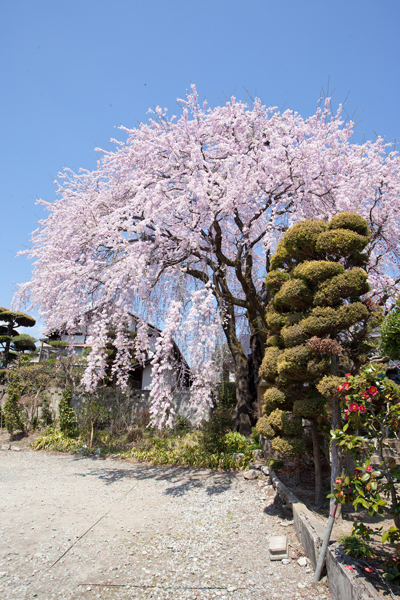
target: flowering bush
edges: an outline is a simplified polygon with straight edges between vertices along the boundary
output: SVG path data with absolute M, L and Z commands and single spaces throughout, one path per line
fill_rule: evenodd
M 356 377 L 347 372 L 345 381 L 337 387 L 337 392 L 342 394 L 344 417 L 347 422 L 342 430 L 331 431 L 331 435 L 338 445 L 354 457 L 356 465 L 352 475 L 344 475 L 336 479 L 332 495 L 340 503 L 351 503 L 355 508 L 364 507 L 371 516 L 388 512 L 392 515 L 396 526 L 383 534 L 382 542 L 389 541 L 393 543 L 400 527 L 400 505 L 395 483 L 400 482 L 400 469 L 393 458 L 384 456 L 383 449 L 388 443 L 387 438 L 392 434 L 397 434 L 400 421 L 400 388 L 387 378 L 384 366 L 369 364 Z M 378 454 L 380 463 L 375 469 L 371 464 L 371 458 L 374 453 Z M 353 436 L 352 431 L 358 434 Z

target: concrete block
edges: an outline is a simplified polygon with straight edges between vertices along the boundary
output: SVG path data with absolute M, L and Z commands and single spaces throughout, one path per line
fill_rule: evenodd
M 271 537 L 269 546 L 270 560 L 280 560 L 288 558 L 288 547 L 287 536 L 273 536 Z

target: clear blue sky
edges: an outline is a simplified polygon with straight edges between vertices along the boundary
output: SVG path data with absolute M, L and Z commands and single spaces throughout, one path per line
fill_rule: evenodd
M 110 147 L 109 138 L 122 135 L 114 128 L 121 124 L 131 127 L 147 119 L 146 110 L 156 104 L 176 112 L 175 98 L 184 96 L 191 83 L 196 84 L 200 97 L 207 97 L 213 105 L 223 102 L 226 96 L 248 97 L 243 88 L 260 97 L 265 104 L 297 110 L 305 117 L 314 113 L 321 89 L 326 89 L 329 79 L 335 105 L 344 101 L 349 91 L 348 112 L 362 111 L 358 139 L 374 137 L 374 131 L 388 140 L 400 139 L 400 93 L 399 73 L 400 51 L 400 0 L 338 0 L 329 3 L 312 0 L 204 0 L 196 2 L 188 0 L 71 0 L 64 2 L 57 0 L 4 0 L 1 4 L 0 45 L 1 74 L 0 116 L 1 148 L 0 305 L 9 306 L 17 284 L 30 278 L 31 264 L 24 258 L 15 258 L 16 252 L 29 245 L 30 234 L 44 213 L 35 203 L 36 198 L 54 199 L 56 173 L 65 166 L 75 169 L 95 167 L 95 146 Z

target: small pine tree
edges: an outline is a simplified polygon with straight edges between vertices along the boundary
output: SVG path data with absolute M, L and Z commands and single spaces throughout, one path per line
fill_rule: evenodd
M 53 422 L 53 415 L 50 406 L 50 399 L 45 394 L 42 399 L 41 408 L 41 412 L 40 423 L 41 427 L 45 428 L 52 424 Z
M 7 399 L 4 405 L 3 410 L 4 420 L 7 431 L 12 436 L 15 430 L 24 431 L 24 422 L 22 409 L 19 402 L 21 394 L 21 387 L 16 377 L 7 388 Z
M 63 396 L 59 403 L 59 423 L 60 429 L 64 434 L 68 436 L 72 436 L 76 433 L 76 429 L 77 425 L 75 412 L 72 406 L 72 389 L 68 386 L 64 391 Z

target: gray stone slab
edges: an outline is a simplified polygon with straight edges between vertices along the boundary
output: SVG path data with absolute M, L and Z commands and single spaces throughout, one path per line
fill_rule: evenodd
M 280 560 L 288 558 L 288 547 L 287 536 L 283 535 L 284 536 L 272 536 L 270 540 L 269 546 L 270 560 Z

